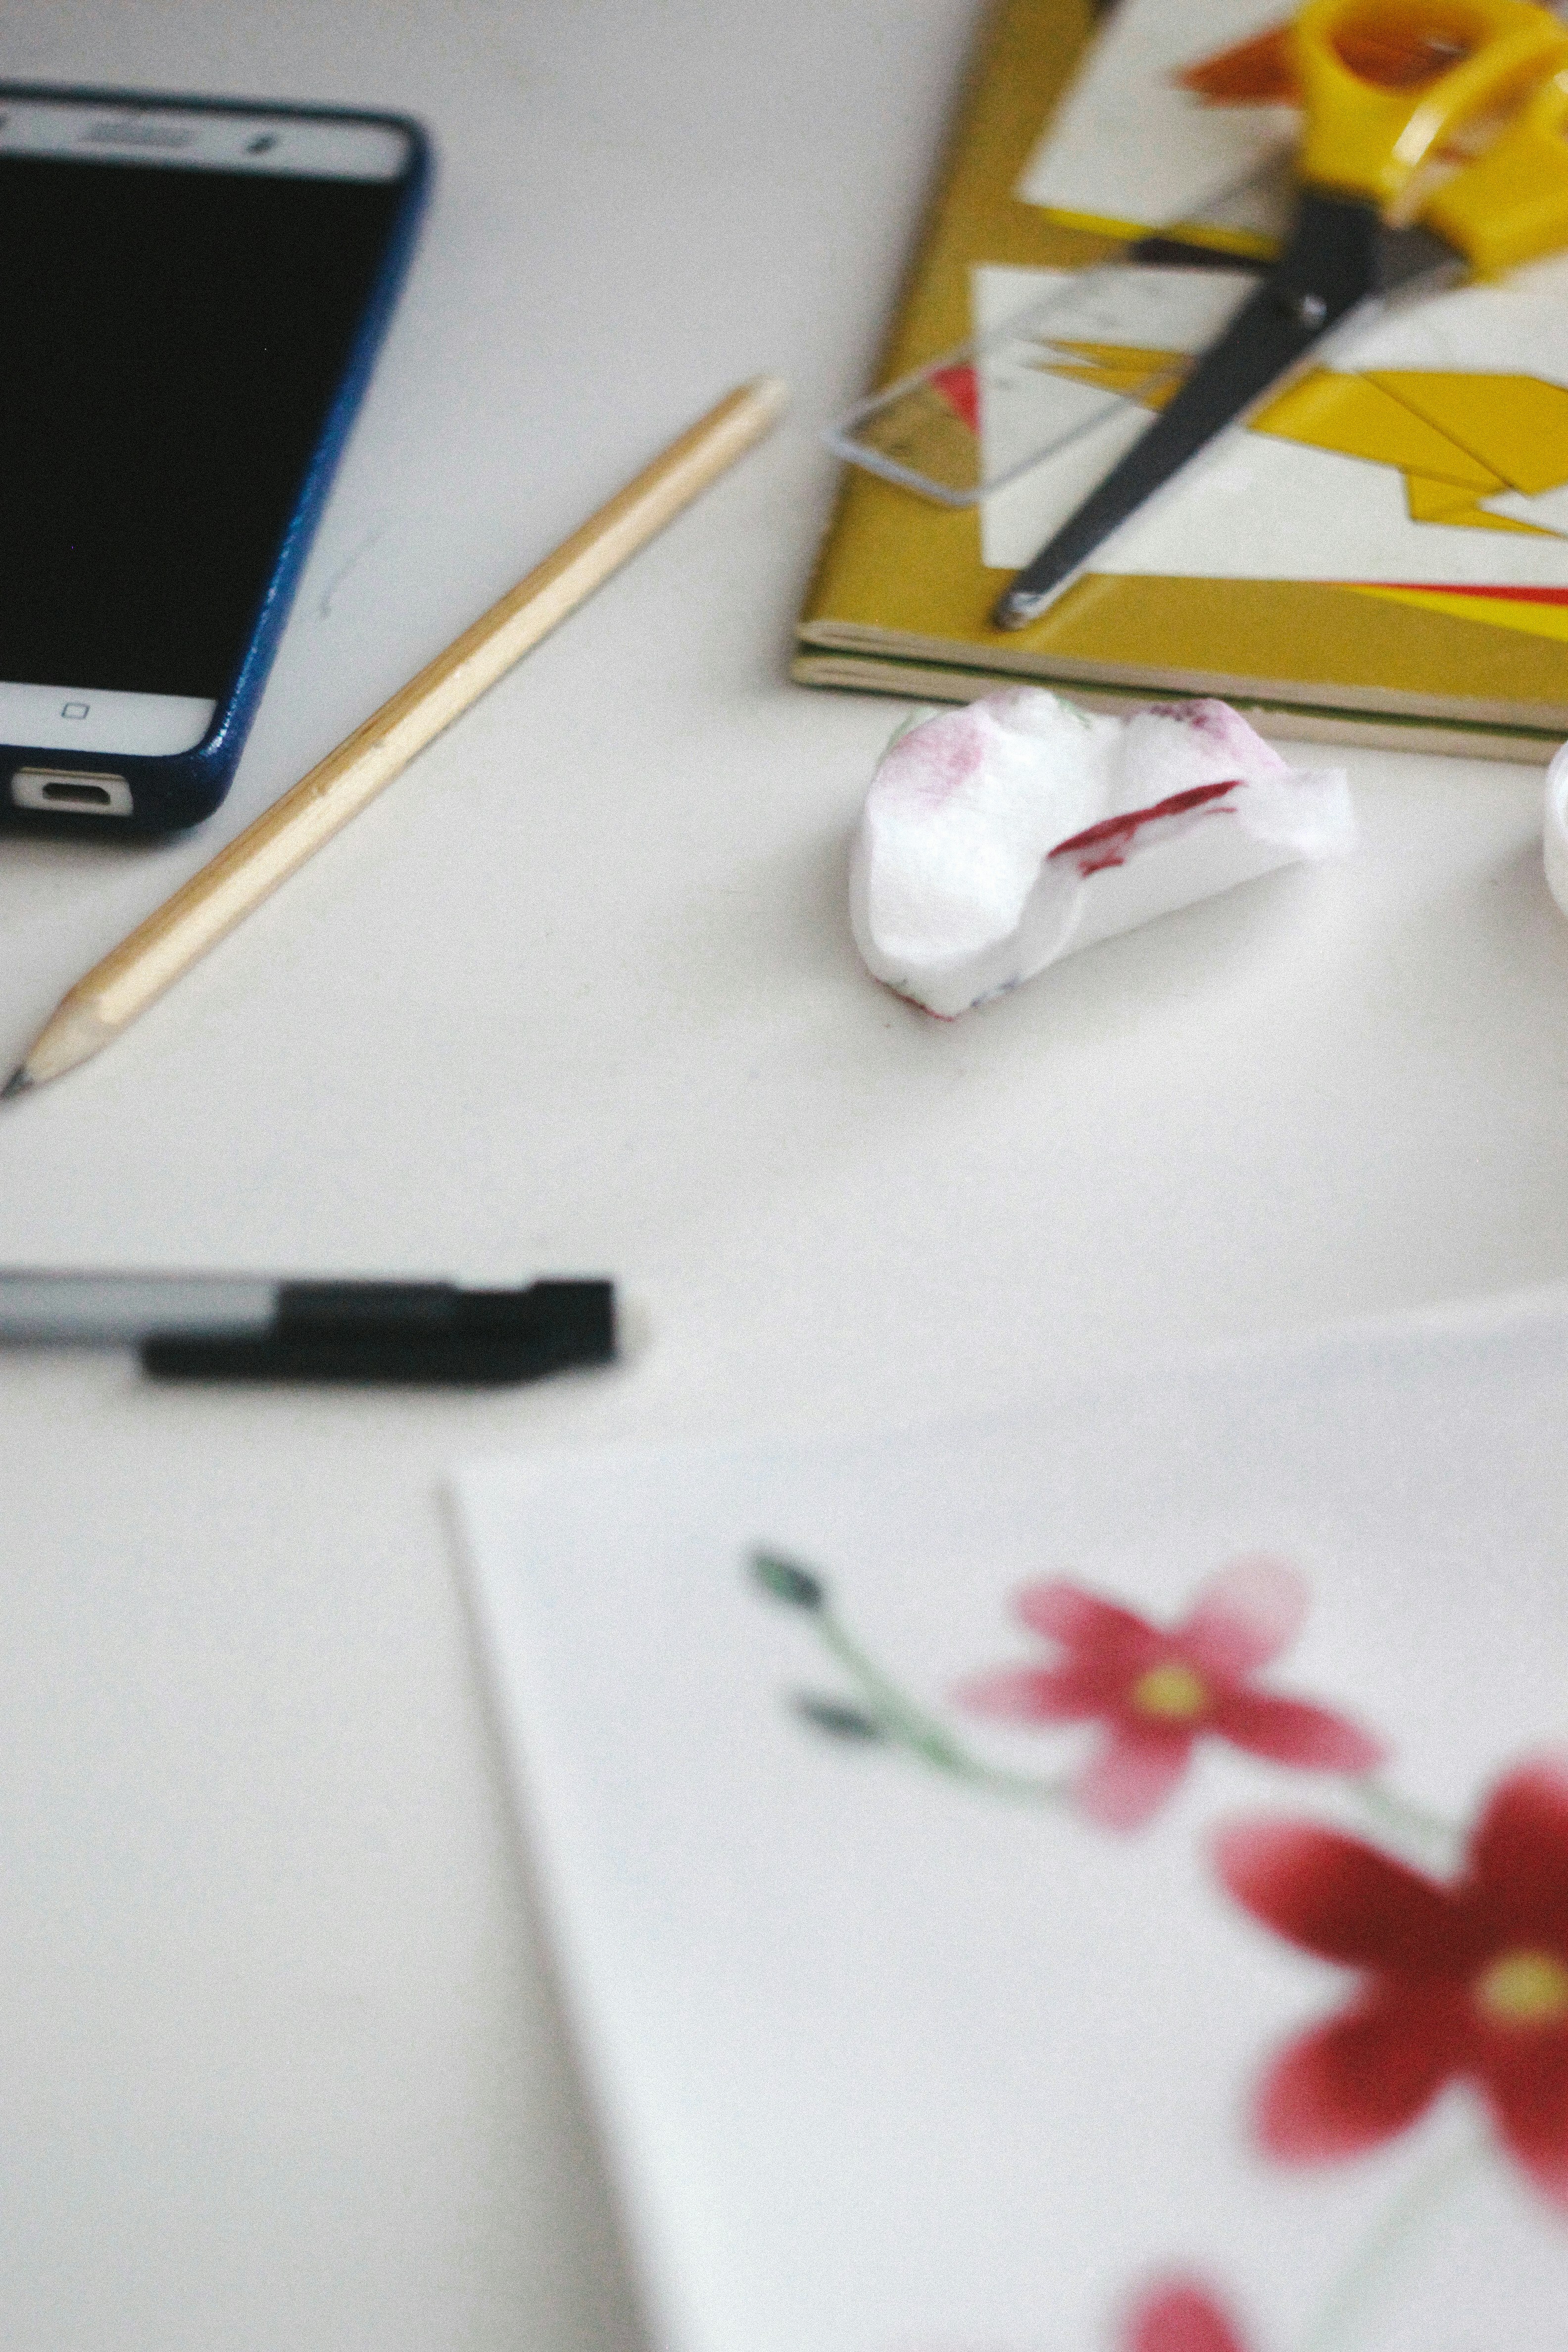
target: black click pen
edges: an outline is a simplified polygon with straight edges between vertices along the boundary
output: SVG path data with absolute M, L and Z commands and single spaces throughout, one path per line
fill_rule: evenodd
M 614 1288 L 606 1279 L 542 1280 L 516 1290 L 466 1290 L 447 1282 L 302 1281 L 229 1276 L 0 1272 L 0 1345 L 136 1346 L 148 1372 L 169 1378 L 468 1385 L 522 1381 L 568 1368 L 611 1362 L 616 1352 Z

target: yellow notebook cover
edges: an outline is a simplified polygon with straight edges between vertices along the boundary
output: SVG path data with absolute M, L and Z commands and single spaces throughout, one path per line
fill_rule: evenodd
M 1091 570 L 1028 630 L 1003 634 L 988 625 L 997 594 L 1157 404 L 1148 368 L 1201 347 L 1218 326 L 1139 332 L 1136 301 L 1182 288 L 1173 270 L 1117 273 L 1127 324 L 1005 378 L 980 363 L 954 425 L 988 437 L 994 454 L 1029 427 L 1028 406 L 1071 377 L 1115 416 L 971 508 L 949 509 L 850 467 L 797 631 L 796 679 L 935 699 L 964 699 L 1021 676 L 1071 688 L 1082 700 L 1110 705 L 1152 692 L 1225 695 L 1273 733 L 1543 760 L 1568 731 L 1568 259 L 1552 258 L 1490 285 L 1471 285 L 1387 316 L 1225 436 L 1192 480 L 1121 529 Z M 1089 0 L 1000 0 L 981 40 L 925 236 L 887 353 L 883 383 L 906 375 L 1163 226 L 1237 256 L 1265 252 L 1279 221 L 1295 118 L 1266 84 L 1270 0 L 1126 0 L 1099 29 Z M 1178 309 L 1197 314 L 1247 281 L 1226 268 Z M 1232 58 L 1258 104 L 1234 101 Z

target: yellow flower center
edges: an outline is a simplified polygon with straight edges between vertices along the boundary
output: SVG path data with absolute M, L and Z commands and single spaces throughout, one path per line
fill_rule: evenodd
M 1132 1686 L 1130 1696 L 1134 1707 L 1143 1714 L 1173 1722 L 1189 1721 L 1205 1712 L 1209 1701 L 1209 1689 L 1200 1675 L 1186 1664 L 1171 1661 L 1147 1670 Z
M 1545 1950 L 1526 1948 L 1506 1952 L 1488 1965 L 1474 1985 L 1475 2002 L 1488 2022 L 1509 2028 L 1534 2027 L 1556 2023 L 1568 2018 L 1568 1965 L 1562 1957 Z

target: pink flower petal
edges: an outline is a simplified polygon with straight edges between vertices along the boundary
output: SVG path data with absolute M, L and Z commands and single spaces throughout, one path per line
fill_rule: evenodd
M 1420 1987 L 1396 1983 L 1378 1986 L 1351 2011 L 1290 2045 L 1266 2076 L 1257 2100 L 1256 2119 L 1259 2138 L 1269 2153 L 1286 2161 L 1321 2161 L 1352 2157 L 1385 2140 L 1415 2122 L 1465 2059 L 1468 2038 L 1461 1995 L 1449 1984 Z
M 1189 1727 L 1141 1728 L 1118 1727 L 1076 1778 L 1073 1791 L 1082 1810 L 1103 1827 L 1126 1832 L 1143 1826 L 1167 1798 L 1185 1770 L 1194 1735 Z
M 1016 1597 L 1016 1613 L 1032 1630 L 1072 1650 L 1090 1653 L 1098 1661 L 1131 1672 L 1163 1644 L 1165 1637 L 1146 1620 L 1129 1610 L 1062 1579 L 1026 1588 Z
M 1154 2288 L 1131 2311 L 1124 2335 L 1125 2352 L 1247 2352 L 1247 2344 L 1216 2299 L 1198 2282 L 1177 2278 Z
M 1544 2193 L 1558 2206 L 1568 2206 L 1568 2035 L 1560 2030 L 1542 2035 L 1521 2032 L 1490 2053 L 1486 2066 L 1486 2087 L 1502 2140 Z
M 1384 1759 L 1384 1749 L 1346 1717 L 1308 1703 L 1242 1688 L 1216 1693 L 1211 1717 L 1211 1727 L 1239 1748 L 1276 1761 L 1305 1769 L 1349 1774 L 1368 1772 Z
M 1000 1669 L 970 1679 L 959 1685 L 954 1695 L 959 1704 L 973 1711 L 1024 1722 L 1073 1722 L 1099 1717 L 1107 1704 L 1096 1679 L 1093 1687 L 1068 1669 Z
M 1541 1759 L 1509 1776 L 1494 1789 L 1471 1843 L 1469 1857 L 1471 1885 L 1491 1920 L 1517 1920 L 1540 1933 L 1568 1929 L 1568 1771 L 1558 1758 Z
M 1228 1680 L 1247 1676 L 1279 1655 L 1293 1640 L 1306 1614 L 1310 1595 L 1304 1578 L 1282 1562 L 1258 1556 L 1239 1559 L 1204 1586 L 1189 1616 L 1175 1631 L 1175 1638 L 1195 1667 Z
M 1222 1832 L 1215 1848 L 1220 1877 L 1233 1896 L 1266 1926 L 1303 1948 L 1348 1967 L 1396 1970 L 1412 1978 L 1462 1971 L 1472 1953 L 1458 1906 L 1447 1889 L 1359 1841 L 1308 1825 L 1254 1821 L 1239 1823 Z

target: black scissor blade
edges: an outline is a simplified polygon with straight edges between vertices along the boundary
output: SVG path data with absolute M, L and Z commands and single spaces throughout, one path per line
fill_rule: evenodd
M 1105 540 L 1225 426 L 1242 414 L 1351 310 L 1382 289 L 1384 234 L 1376 209 L 1364 202 L 1308 191 L 1303 195 L 1292 240 L 1278 267 L 1250 299 L 1147 431 L 1014 582 L 994 610 L 994 625 L 1012 630 L 1026 625 Z

